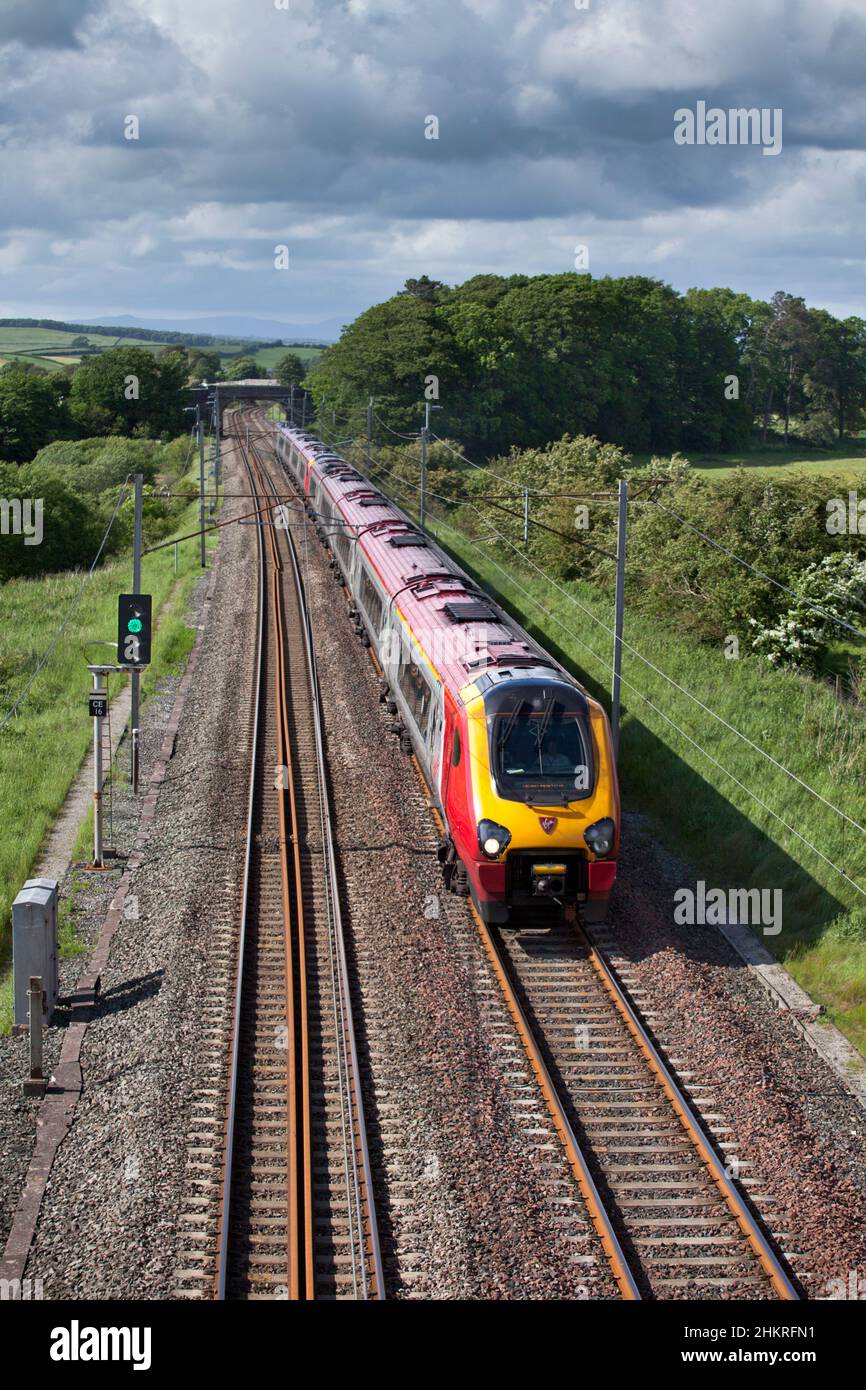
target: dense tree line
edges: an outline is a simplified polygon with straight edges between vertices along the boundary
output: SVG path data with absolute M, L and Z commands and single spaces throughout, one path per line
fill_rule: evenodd
M 490 455 L 515 447 L 541 446 L 566 434 L 591 434 L 635 451 L 728 450 L 745 445 L 756 428 L 765 437 L 776 422 L 787 440 L 795 424 L 798 437 L 820 445 L 861 429 L 866 407 L 866 322 L 858 318 L 838 319 L 780 291 L 768 304 L 724 288 L 679 293 L 660 281 L 640 276 L 594 279 L 584 273 L 534 276 L 481 275 L 453 288 L 424 277 L 408 282 L 403 292 L 361 314 L 309 372 L 308 384 L 317 400 L 354 423 L 372 394 L 381 417 L 395 430 L 417 430 L 425 393 L 443 408 L 436 420 L 468 448 Z
M 22 465 L 0 462 L 0 499 L 7 516 L 5 533 L 0 535 L 0 583 L 17 577 L 34 577 L 59 570 L 90 567 L 129 474 L 142 473 L 145 481 L 143 524 L 145 545 L 154 543 L 169 533 L 187 502 L 181 498 L 166 500 L 161 495 L 162 487 L 183 475 L 190 456 L 185 437 L 167 442 L 111 436 L 79 440 L 55 440 Z M 134 520 L 131 489 L 113 524 L 103 554 L 104 559 L 131 546 Z M 32 527 L 37 500 L 41 511 L 41 537 L 38 544 L 25 544 L 24 523 Z
M 523 555 L 559 582 L 581 579 L 606 588 L 614 585 L 617 481 L 628 475 L 636 504 L 630 508 L 627 577 L 627 603 L 682 634 L 721 647 L 732 634 L 741 643 L 741 652 L 813 673 L 821 669 L 831 649 L 844 639 L 866 676 L 866 643 L 858 654 L 849 634 L 832 621 L 831 614 L 861 629 L 866 617 L 866 547 L 861 536 L 827 530 L 828 498 L 847 499 L 849 483 L 843 478 L 791 474 L 770 481 L 745 469 L 710 481 L 677 455 L 637 469 L 624 449 L 589 436 L 566 437 L 547 446 L 512 452 L 481 470 L 461 466 L 454 441 L 432 444 L 428 459 L 428 501 L 434 515 L 445 518 L 472 537 L 484 538 L 501 564 L 520 566 Z M 417 444 L 376 447 L 372 469 L 363 443 L 349 452 L 401 504 L 416 509 L 420 482 Z M 524 488 L 529 489 L 529 543 L 524 547 Z M 752 567 L 735 563 L 731 552 Z
M 33 458 L 39 449 L 56 439 L 115 434 L 166 439 L 184 431 L 188 363 L 183 351 L 171 350 L 156 356 L 145 348 L 115 348 L 83 362 L 71 376 L 64 372 L 45 374 L 13 361 L 0 370 L 0 459 L 10 463 L 23 463 Z

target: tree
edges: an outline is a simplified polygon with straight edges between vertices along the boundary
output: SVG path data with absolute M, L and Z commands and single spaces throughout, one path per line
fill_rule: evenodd
M 417 279 L 407 279 L 402 294 L 408 294 L 429 303 L 436 302 L 442 291 L 446 288 L 442 282 L 430 279 L 426 274 Z
M 802 434 L 817 443 L 832 444 L 836 435 L 841 440 L 846 433 L 856 434 L 862 427 L 866 405 L 866 322 L 854 316 L 840 322 L 824 310 L 809 310 L 814 336 L 814 350 L 803 377 L 803 393 L 807 419 Z
M 293 384 L 298 385 L 303 381 L 305 374 L 305 367 L 301 358 L 296 353 L 288 352 L 279 359 L 274 369 L 275 379 L 282 385 L 287 386 Z
M 69 379 L 62 373 L 47 374 L 37 371 L 31 372 L 14 369 L 0 373 L 0 456 L 11 462 L 22 463 L 32 458 L 45 443 L 66 431 L 68 424 L 66 401 L 69 390 Z
M 219 381 L 222 377 L 221 358 L 219 352 L 202 349 L 193 349 L 188 353 L 187 362 L 188 381 L 197 383 L 203 381 L 210 382 Z
M 73 420 L 84 434 L 177 434 L 184 429 L 183 404 L 183 388 L 186 378 L 186 364 L 184 358 L 174 352 L 159 358 L 141 347 L 112 349 L 83 363 L 72 378 L 70 409 Z
M 264 377 L 266 373 L 259 363 L 251 356 L 241 356 L 229 362 L 226 369 L 226 380 L 235 381 L 250 378 L 254 379 Z
M 840 629 L 834 618 L 853 625 L 861 622 L 866 609 L 866 561 L 848 551 L 827 556 L 819 563 L 810 564 L 798 577 L 793 587 L 799 598 L 774 624 L 765 627 L 754 619 L 750 620 L 755 633 L 752 646 L 775 666 L 786 666 L 814 673 L 818 671 L 831 643 L 838 638 Z
M 98 546 L 103 524 L 99 515 L 87 500 L 78 496 L 52 469 L 29 462 L 19 467 L 9 464 L 0 464 L 0 495 L 11 510 L 17 502 L 21 508 L 21 525 L 0 538 L 0 582 L 22 576 L 32 576 L 90 564 Z M 37 543 L 26 544 L 25 519 L 29 524 L 31 541 L 39 538 Z

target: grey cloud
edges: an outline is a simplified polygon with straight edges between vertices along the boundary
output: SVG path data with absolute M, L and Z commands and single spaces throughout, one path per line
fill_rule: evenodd
M 831 0 L 818 10 L 795 0 L 730 0 L 732 28 L 720 41 L 717 8 L 691 0 L 657 0 L 650 25 L 643 0 L 612 0 L 569 18 L 570 4 L 521 0 L 427 8 L 413 3 L 292 3 L 291 16 L 245 5 L 242 44 L 235 26 L 239 6 L 230 0 L 110 0 L 73 48 L 76 27 L 96 2 L 5 0 L 0 38 L 30 45 L 0 53 L 0 243 L 22 229 L 37 234 L 34 255 L 65 239 L 97 242 L 111 223 L 128 221 L 132 241 L 146 228 L 149 249 L 134 255 L 120 244 L 112 261 L 64 268 L 49 260 L 16 268 L 14 291 L 77 296 L 116 296 L 116 307 L 144 311 L 169 296 L 184 308 L 266 308 L 275 294 L 292 293 L 319 318 L 388 291 L 392 284 L 369 248 L 391 227 L 431 227 L 444 218 L 487 224 L 464 269 L 515 270 L 511 241 L 534 222 L 558 222 L 561 240 L 603 225 L 602 249 L 637 239 L 632 262 L 666 278 L 742 283 L 746 263 L 769 278 L 773 256 L 760 241 L 755 210 L 786 190 L 808 165 L 811 178 L 832 177 L 831 160 L 865 146 L 866 100 L 857 89 L 866 47 L 866 21 Z M 306 280 L 276 281 L 267 270 L 235 271 L 251 247 L 203 232 L 200 251 L 226 251 L 229 265 L 189 265 L 168 224 L 205 201 L 222 208 L 283 206 L 288 220 L 348 217 L 353 234 L 325 230 L 297 251 Z M 784 157 L 769 161 L 755 149 L 683 148 L 673 145 L 674 110 L 700 99 L 722 106 L 782 106 L 784 113 Z M 662 242 L 689 234 L 694 217 L 718 212 L 719 231 L 707 220 L 702 255 L 692 246 L 673 264 L 660 253 L 645 223 L 681 216 L 682 228 L 657 233 Z M 605 38 L 603 67 L 588 50 L 551 67 L 550 50 L 566 32 Z M 825 284 L 839 300 L 842 271 L 831 260 L 826 234 L 812 263 L 813 295 Z M 654 62 L 635 71 L 605 36 L 619 19 L 615 38 L 628 58 L 634 25 L 643 24 Z M 852 162 L 848 186 L 853 203 L 863 207 L 862 171 Z M 808 279 L 809 246 L 797 246 L 793 278 Z M 424 141 L 422 120 L 430 113 L 441 119 L 440 141 Z M 141 117 L 141 140 L 122 139 L 126 114 Z M 669 83 L 664 61 L 675 43 L 680 87 Z M 702 83 L 682 54 L 687 41 L 693 58 L 704 57 Z M 674 20 L 680 10 L 688 21 L 679 37 Z M 267 237 L 255 252 L 266 262 Z M 464 267 L 457 250 L 448 265 Z M 551 251 L 550 269 L 564 268 Z M 274 314 L 295 312 L 280 302 Z
M 17 42 L 28 47 L 54 49 L 76 46 L 78 28 L 84 19 L 98 7 L 99 0 L 40 0 L 4 0 L 0 9 L 0 45 Z

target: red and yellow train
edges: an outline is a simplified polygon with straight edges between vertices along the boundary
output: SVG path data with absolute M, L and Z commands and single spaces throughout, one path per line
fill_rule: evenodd
M 374 649 L 384 673 L 386 694 L 422 769 L 447 831 L 440 853 L 448 887 L 471 896 L 485 921 L 506 923 L 513 908 L 544 903 L 574 905 L 588 923 L 603 920 L 616 873 L 620 818 L 619 795 L 609 724 L 602 706 L 482 591 L 426 533 L 339 454 L 300 431 L 281 426 L 277 433 L 277 454 L 303 493 L 352 599 L 359 628 Z

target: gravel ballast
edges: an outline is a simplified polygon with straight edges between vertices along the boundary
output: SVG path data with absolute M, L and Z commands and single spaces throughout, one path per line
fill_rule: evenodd
M 184 1180 L 185 1132 L 198 1059 L 207 1042 L 196 1004 L 208 966 L 208 919 L 234 898 L 243 849 L 245 807 L 234 791 L 246 722 L 254 630 L 249 622 L 247 574 L 254 561 L 253 534 L 244 527 L 229 527 L 223 532 L 211 602 L 200 585 L 191 622 L 207 631 L 140 868 L 135 873 L 82 1050 L 83 1090 L 70 1128 L 52 1170 L 26 1275 L 40 1281 L 45 1299 L 164 1297 L 170 1276 L 177 1207 Z M 141 744 L 143 788 L 158 755 L 179 681 L 170 680 L 144 705 Z M 115 841 L 120 852 L 129 852 L 135 832 L 138 811 L 127 788 L 115 792 Z M 118 877 L 100 874 L 94 898 L 80 915 L 83 939 L 94 938 Z M 81 960 L 66 963 L 62 988 L 68 990 L 81 971 Z M 8 1077 L 7 1059 L 21 1044 L 3 1039 L 3 1074 Z M 49 1047 L 56 1048 L 62 1025 L 49 1031 Z M 7 1186 L 4 1215 L 18 1193 Z M 225 515 L 242 504 L 230 501 Z

